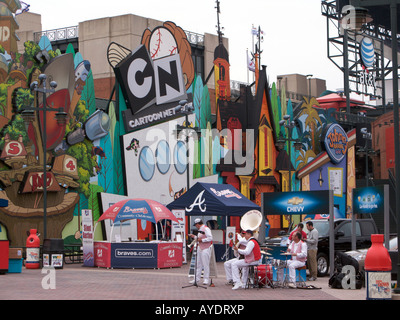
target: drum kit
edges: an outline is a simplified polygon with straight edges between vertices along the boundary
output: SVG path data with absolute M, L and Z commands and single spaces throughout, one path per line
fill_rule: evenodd
M 249 278 L 254 287 L 262 288 L 263 287 L 268 287 L 275 288 L 273 277 L 273 272 L 274 268 L 281 270 L 285 268 L 287 264 L 287 260 L 273 259 L 273 255 L 267 251 L 273 251 L 273 249 L 264 246 L 260 247 L 262 256 L 265 256 L 265 264 L 254 266 L 254 274 L 249 274 Z M 259 211 L 253 210 L 248 212 L 241 218 L 240 225 L 242 230 L 252 230 L 254 233 L 254 237 L 257 238 L 258 234 L 259 228 L 262 222 L 262 215 Z M 286 253 L 280 253 L 288 258 L 291 254 L 284 252 Z
M 265 264 L 254 266 L 254 283 L 258 288 L 265 287 L 269 287 L 274 288 L 273 279 L 273 266 L 271 262 L 272 262 L 272 254 L 265 251 L 271 251 L 273 250 L 267 247 L 263 247 L 262 249 L 261 247 L 261 254 L 265 256 L 266 264 Z
M 279 274 L 279 270 L 284 270 L 287 266 L 287 262 L 291 255 L 291 253 L 281 251 L 280 256 L 285 256 L 286 260 L 272 258 L 272 254 L 268 252 L 274 250 L 267 247 L 261 247 L 261 254 L 265 256 L 266 264 L 260 265 L 254 267 L 254 282 L 257 283 L 259 287 L 268 287 L 275 288 L 278 286 L 284 286 L 283 282 L 284 282 L 285 278 L 274 282 L 273 277 L 273 271 L 275 267 Z

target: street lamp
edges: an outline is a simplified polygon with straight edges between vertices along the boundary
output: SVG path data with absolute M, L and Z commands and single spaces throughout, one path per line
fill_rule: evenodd
M 39 82 L 37 81 L 32 82 L 30 86 L 30 90 L 35 93 L 35 107 L 26 107 L 22 108 L 21 115 L 25 123 L 37 122 L 39 125 L 39 112 L 43 111 L 43 126 L 36 138 L 39 146 L 42 139 L 43 150 L 43 160 L 40 159 L 41 155 L 39 155 L 39 161 L 43 163 L 43 236 L 45 240 L 47 237 L 47 140 L 46 127 L 47 129 L 46 116 L 46 112 L 57 112 L 55 117 L 59 125 L 64 125 L 67 121 L 68 114 L 65 113 L 63 108 L 55 108 L 47 106 L 47 94 L 54 94 L 58 83 L 52 80 L 49 84 L 50 87 L 46 87 L 47 75 L 41 73 L 38 78 Z M 38 94 L 41 93 L 43 98 L 43 103 L 42 107 L 38 107 Z
M 189 191 L 190 185 L 189 163 L 189 138 L 190 134 L 189 130 L 194 130 L 197 134 L 200 130 L 196 126 L 195 128 L 191 128 L 189 122 L 189 114 L 191 114 L 194 112 L 194 108 L 193 103 L 189 103 L 185 100 L 181 100 L 180 102 L 179 100 L 179 106 L 174 109 L 178 113 L 184 114 L 185 116 L 185 125 L 177 125 L 176 132 L 178 137 L 181 132 L 185 130 L 186 132 L 186 153 L 187 161 L 186 159 L 187 183 L 187 191 Z
M 283 138 L 281 134 L 277 142 L 277 145 L 278 149 L 283 150 L 285 145 L 288 141 L 289 145 L 289 179 L 289 192 L 293 191 L 292 190 L 292 176 L 291 178 L 292 173 L 291 166 L 292 168 L 291 157 L 291 150 L 292 144 L 290 143 L 294 142 L 294 146 L 296 151 L 297 151 L 301 150 L 302 146 L 303 146 L 299 139 L 293 139 L 292 136 L 293 129 L 296 127 L 296 122 L 292 120 L 290 115 L 284 115 L 283 120 L 279 121 L 279 125 L 288 129 L 288 138 Z
M 308 80 L 309 96 L 309 100 L 311 100 L 311 80 L 313 76 L 312 74 L 308 74 L 307 76 L 306 74 L 306 77 Z

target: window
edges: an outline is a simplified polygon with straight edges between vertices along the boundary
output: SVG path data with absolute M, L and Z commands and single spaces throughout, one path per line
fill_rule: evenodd
M 141 152 L 139 158 L 139 171 L 142 178 L 144 180 L 147 182 L 151 180 L 153 177 L 155 170 L 155 161 L 153 153 L 149 147 L 144 147 Z
M 174 163 L 176 170 L 179 174 L 183 174 L 186 170 L 187 166 L 187 155 L 185 143 L 182 141 L 178 141 L 178 142 L 175 147 L 174 154 Z
M 165 174 L 169 171 L 170 165 L 170 149 L 169 145 L 167 141 L 163 140 L 164 141 L 160 141 L 157 147 L 156 152 L 157 167 L 161 174 Z
M 344 223 L 339 227 L 338 232 L 343 232 L 345 237 L 351 237 L 352 233 L 352 224 L 350 223 Z M 356 225 L 356 236 L 361 236 L 361 231 L 359 222 L 357 222 Z

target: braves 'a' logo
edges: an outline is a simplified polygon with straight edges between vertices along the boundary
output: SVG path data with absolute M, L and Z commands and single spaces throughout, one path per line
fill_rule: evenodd
M 205 191 L 204 189 L 196 198 L 194 202 L 187 208 L 186 209 L 187 212 L 192 212 L 195 206 L 198 206 L 201 212 L 205 212 L 206 211 L 205 198 L 204 200 L 203 195 Z

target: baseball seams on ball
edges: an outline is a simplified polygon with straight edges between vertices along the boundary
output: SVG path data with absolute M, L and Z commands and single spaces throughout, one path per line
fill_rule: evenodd
M 172 55 L 178 53 L 178 46 L 174 37 L 172 33 L 167 29 L 163 27 L 159 27 L 154 30 L 150 38 L 149 49 L 152 59 L 157 59 Z

